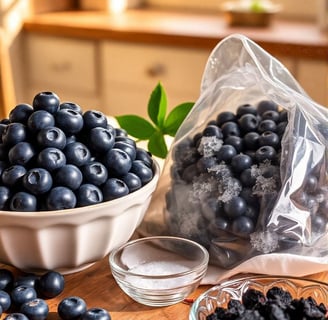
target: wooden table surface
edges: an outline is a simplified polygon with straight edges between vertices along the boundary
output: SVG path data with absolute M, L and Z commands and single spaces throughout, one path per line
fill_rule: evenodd
M 110 314 L 112 320 L 187 320 L 189 315 L 190 304 L 182 302 L 168 307 L 148 307 L 133 301 L 117 285 L 111 274 L 108 262 L 108 257 L 105 258 L 86 269 L 76 273 L 65 275 L 65 289 L 58 297 L 47 300 L 50 310 L 49 315 L 47 319 L 52 320 L 59 319 L 57 312 L 57 307 L 59 303 L 63 298 L 74 295 L 79 296 L 86 301 L 88 308 L 95 307 L 105 308 Z M 187 298 L 194 299 L 211 287 L 200 285 L 196 291 Z M 328 270 L 327 272 L 313 275 L 306 277 L 326 282 L 328 281 Z M 0 265 L 0 267 L 8 268 L 17 273 L 17 270 L 6 266 Z

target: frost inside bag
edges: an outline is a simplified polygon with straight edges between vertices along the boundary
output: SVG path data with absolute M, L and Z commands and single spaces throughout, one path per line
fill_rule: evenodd
M 163 234 L 189 238 L 202 244 L 210 251 L 210 263 L 227 275 L 240 272 L 264 273 L 299 276 L 326 270 L 328 261 L 328 244 L 327 233 L 328 211 L 327 158 L 328 125 L 328 110 L 312 101 L 285 67 L 251 40 L 241 35 L 232 35 L 220 42 L 210 55 L 203 76 L 200 95 L 193 108 L 176 135 L 165 163 L 160 181 L 147 214 L 139 230 L 142 235 L 154 235 Z

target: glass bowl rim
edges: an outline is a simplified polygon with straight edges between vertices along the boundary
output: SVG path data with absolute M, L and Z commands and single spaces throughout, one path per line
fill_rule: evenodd
M 147 236 L 149 237 L 144 237 L 133 240 L 130 241 L 113 250 L 109 255 L 109 260 L 110 266 L 113 270 L 121 275 L 123 274 L 128 276 L 141 277 L 145 279 L 151 279 L 155 280 L 176 278 L 188 275 L 200 271 L 206 271 L 208 266 L 209 260 L 209 254 L 206 248 L 200 244 L 190 239 L 172 236 Z M 196 247 L 203 253 L 203 259 L 199 262 L 197 266 L 185 271 L 167 274 L 168 275 L 153 275 L 137 273 L 132 271 L 123 269 L 115 263 L 114 259 L 117 253 L 126 247 L 131 246 L 138 243 L 147 242 L 154 240 L 170 240 L 181 241 L 187 243 Z

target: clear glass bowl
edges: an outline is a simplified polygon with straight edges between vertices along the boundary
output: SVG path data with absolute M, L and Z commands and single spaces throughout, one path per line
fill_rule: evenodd
M 206 249 L 197 243 L 188 239 L 166 236 L 157 236 L 142 238 L 131 241 L 117 249 L 112 251 L 109 257 L 109 261 L 113 276 L 119 286 L 126 294 L 139 303 L 150 306 L 165 306 L 174 304 L 180 302 L 196 289 L 207 270 L 209 255 Z
M 232 299 L 241 300 L 243 294 L 247 289 L 252 288 L 259 290 L 265 294 L 272 287 L 277 286 L 285 290 L 288 290 L 294 298 L 308 297 L 311 296 L 315 299 L 317 303 L 328 304 L 328 285 L 322 282 L 313 280 L 289 277 L 258 276 L 229 280 L 213 287 L 198 297 L 198 298 L 192 305 L 189 315 L 189 320 L 205 320 L 207 316 L 213 313 L 216 307 L 227 307 L 227 303 Z

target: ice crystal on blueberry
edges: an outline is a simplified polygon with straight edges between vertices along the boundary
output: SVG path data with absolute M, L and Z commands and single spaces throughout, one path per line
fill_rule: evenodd
M 215 152 L 219 151 L 223 143 L 222 139 L 220 139 L 215 136 L 203 136 L 200 141 L 199 147 L 198 148 L 198 152 L 205 157 L 210 157 L 215 155 Z
M 253 248 L 262 253 L 269 253 L 275 251 L 278 247 L 278 236 L 275 232 L 265 231 L 261 231 L 259 232 L 255 232 L 250 235 L 250 243 Z

